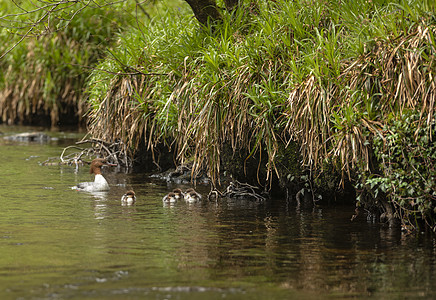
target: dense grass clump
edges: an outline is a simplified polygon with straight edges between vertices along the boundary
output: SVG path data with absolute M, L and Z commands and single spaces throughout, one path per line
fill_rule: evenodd
M 43 17 L 47 10 L 35 11 L 40 3 L 24 2 L 18 5 L 7 1 L 2 3 L 2 7 L 0 23 L 0 55 L 7 53 L 0 61 L 0 109 L 1 121 L 11 124 L 17 123 L 34 124 L 77 124 L 86 112 L 88 107 L 84 100 L 83 88 L 92 68 L 102 56 L 112 43 L 114 34 L 134 20 L 131 14 L 121 10 L 122 5 L 118 4 L 117 8 L 110 9 L 94 7 L 88 7 L 82 10 L 82 3 L 60 5 L 56 10 L 61 12 L 55 17 Z M 17 43 L 27 31 L 29 35 L 21 43 Z M 33 22 L 40 19 L 44 21 L 38 24 Z
M 89 83 L 91 110 L 89 115 L 91 131 L 95 136 L 109 140 L 121 139 L 134 149 L 143 141 L 150 149 L 163 142 L 175 149 L 178 164 L 192 159 L 194 172 L 206 167 L 215 184 L 219 179 L 223 147 L 230 146 L 235 154 L 246 153 L 244 158 L 257 157 L 259 162 L 265 162 L 258 170 L 264 170 L 258 180 L 263 184 L 271 183 L 275 175 L 293 177 L 277 165 L 289 145 L 299 144 L 301 168 L 310 170 L 312 175 L 320 173 L 325 165 L 334 166 L 344 178 L 371 186 L 371 182 L 357 174 L 377 174 L 388 179 L 391 175 L 381 163 L 382 156 L 373 149 L 384 152 L 380 142 L 386 143 L 391 132 L 388 128 L 395 122 L 403 122 L 403 111 L 411 111 L 416 117 L 416 132 L 422 133 L 429 142 L 433 140 L 435 93 L 435 8 L 432 1 L 405 0 L 401 1 L 296 1 L 253 1 L 224 16 L 223 22 L 211 28 L 200 28 L 185 5 L 178 10 L 170 10 L 140 27 L 119 35 L 119 45 L 98 68 L 107 72 L 94 71 Z M 435 180 L 409 194 L 426 202 L 422 216 L 434 231 L 433 217 L 435 206 Z M 383 194 L 398 215 L 408 208 L 396 200 L 397 195 Z M 433 167 L 414 174 L 421 177 L 434 178 Z M 362 205 L 377 203 L 383 195 L 374 193 Z M 431 149 L 423 163 L 434 165 L 434 154 Z M 408 143 L 417 143 L 423 136 L 414 134 Z

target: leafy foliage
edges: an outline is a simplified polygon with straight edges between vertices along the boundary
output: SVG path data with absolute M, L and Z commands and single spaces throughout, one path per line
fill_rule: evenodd
M 435 217 L 436 209 L 436 145 L 432 140 L 436 133 L 436 124 L 434 116 L 429 124 L 421 125 L 420 114 L 408 110 L 401 118 L 392 120 L 384 129 L 383 135 L 374 136 L 374 153 L 379 163 L 378 168 L 381 174 L 373 173 L 368 175 L 364 181 L 365 185 L 369 187 L 376 199 L 380 195 L 388 195 L 402 221 L 405 226 L 419 227 L 426 224 L 436 232 L 436 221 Z

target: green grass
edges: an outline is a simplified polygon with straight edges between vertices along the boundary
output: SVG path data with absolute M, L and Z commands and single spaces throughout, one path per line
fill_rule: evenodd
M 87 82 L 90 110 L 88 116 L 90 132 L 96 137 L 111 140 L 121 139 L 134 150 L 143 142 L 151 151 L 164 142 L 175 151 L 177 164 L 192 160 L 194 173 L 206 168 L 215 185 L 219 183 L 223 148 L 229 145 L 235 154 L 246 153 L 245 161 L 253 157 L 259 161 L 259 183 L 267 185 L 276 177 L 292 177 L 277 166 L 278 156 L 282 164 L 287 145 L 300 145 L 301 167 L 319 175 L 325 165 L 333 166 L 346 178 L 358 183 L 356 174 L 367 172 L 374 174 L 380 170 L 380 158 L 374 155 L 374 140 L 380 138 L 383 142 L 390 133 L 389 124 L 402 118 L 403 112 L 411 110 L 418 114 L 417 128 L 431 128 L 434 120 L 435 92 L 434 88 L 436 19 L 434 1 L 403 0 L 399 1 L 382 0 L 316 1 L 258 1 L 247 3 L 231 14 L 223 14 L 223 22 L 211 28 L 200 28 L 186 3 L 175 6 L 162 7 L 154 17 L 135 27 L 129 27 L 117 35 L 116 47 L 106 51 L 106 58 L 98 65 Z M 426 213 L 431 212 L 435 204 L 433 198 L 427 198 Z M 425 192 L 435 195 L 434 183 Z
M 32 11 L 36 7 L 30 2 L 21 3 L 22 10 L 10 2 L 2 2 L 2 14 L 0 20 L 0 55 L 6 54 L 0 62 L 1 75 L 0 80 L 0 112 L 3 122 L 33 124 L 45 119 L 54 126 L 62 123 L 77 122 L 86 113 L 88 106 L 84 100 L 83 88 L 92 68 L 103 55 L 113 42 L 112 37 L 124 27 L 133 26 L 135 22 L 133 15 L 122 10 L 125 5 L 118 4 L 117 9 L 94 8 L 88 7 L 80 12 L 81 4 L 69 5 L 67 9 L 58 14 L 47 19 L 36 27 L 30 23 L 40 19 L 45 11 L 23 14 L 23 10 Z M 22 43 L 16 44 L 27 31 L 30 35 L 23 39 Z M 48 33 L 43 30 L 47 27 L 51 28 Z
M 281 148 L 294 140 L 299 143 L 303 166 L 318 174 L 326 161 L 336 166 L 339 171 L 352 180 L 356 171 L 372 172 L 376 162 L 372 154 L 372 140 L 385 134 L 383 127 L 391 120 L 399 118 L 405 108 L 419 111 L 422 124 L 431 124 L 434 111 L 434 76 L 435 32 L 434 5 L 429 1 L 367 1 L 359 0 L 334 3 L 323 1 L 296 1 L 258 2 L 255 11 L 248 6 L 226 16 L 218 29 L 201 29 L 186 8 L 179 11 L 169 10 L 145 25 L 147 30 L 132 29 L 120 36 L 120 46 L 108 55 L 99 68 L 109 70 L 114 73 L 94 72 L 89 83 L 90 99 L 93 109 L 89 114 L 91 132 L 96 136 L 111 140 L 120 138 L 135 149 L 143 139 L 150 150 L 163 142 L 175 149 L 178 164 L 193 159 L 195 172 L 205 167 L 217 184 L 220 172 L 223 146 L 229 144 L 235 153 L 248 153 L 246 158 L 267 156 L 267 164 L 258 168 L 265 171 L 259 181 L 264 184 L 272 181 L 274 172 L 280 176 L 290 176 L 277 169 L 276 162 Z

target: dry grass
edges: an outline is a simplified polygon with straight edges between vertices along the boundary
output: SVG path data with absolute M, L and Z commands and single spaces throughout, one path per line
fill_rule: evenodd
M 79 101 L 82 97 L 81 90 L 77 88 L 78 83 L 77 78 L 68 77 L 58 81 L 51 77 L 56 75 L 52 75 L 53 69 L 47 68 L 40 54 L 34 52 L 32 49 L 36 47 L 36 40 L 28 43 L 28 52 L 26 56 L 26 65 L 19 75 L 11 65 L 6 71 L 4 75 L 7 78 L 15 78 L 15 80 L 8 80 L 4 83 L 4 87 L 0 92 L 0 113 L 3 121 L 9 124 L 13 124 L 17 122 L 24 123 L 38 122 L 38 118 L 42 116 L 48 116 L 53 126 L 60 123 L 62 114 L 67 114 L 68 108 L 74 108 L 75 114 L 78 118 L 80 123 L 82 117 L 89 107 L 85 101 Z M 79 46 L 76 42 L 75 48 L 78 50 Z
M 213 180 L 219 180 L 222 145 L 230 144 L 235 154 L 241 150 L 259 158 L 265 153 L 268 157 L 266 169 L 266 178 L 259 178 L 259 182 L 269 182 L 276 167 L 275 162 L 279 146 L 294 140 L 300 144 L 304 167 L 318 171 L 326 160 L 332 160 L 349 177 L 355 169 L 371 170 L 371 136 L 384 134 L 383 128 L 387 120 L 394 118 L 405 109 L 420 109 L 423 122 L 428 124 L 434 112 L 434 81 L 435 25 L 431 18 L 423 18 L 418 22 L 404 19 L 406 31 L 386 36 L 371 27 L 384 25 L 367 23 L 377 34 L 363 43 L 365 50 L 357 56 L 355 51 L 346 47 L 352 30 L 365 30 L 334 23 L 337 15 L 313 4 L 291 7 L 300 19 L 293 19 L 291 23 L 282 23 L 280 14 L 260 14 L 251 25 L 244 24 L 243 30 L 234 23 L 225 24 L 220 32 L 212 34 L 180 34 L 180 21 L 164 21 L 162 27 L 154 26 L 141 51 L 140 59 L 132 59 L 143 73 L 164 75 L 119 75 L 112 78 L 109 89 L 102 101 L 97 94 L 92 100 L 95 108 L 90 115 L 92 132 L 97 138 L 121 139 L 135 149 L 142 138 L 150 150 L 159 143 L 165 142 L 176 150 L 178 163 L 194 161 L 194 173 L 206 168 Z M 374 19 L 385 21 L 386 15 L 397 22 L 402 13 L 385 6 Z M 304 24 L 306 14 L 318 20 L 316 24 Z M 143 42 L 136 41 L 125 47 L 132 49 Z M 165 42 L 155 36 L 165 37 Z
M 436 26 L 420 24 L 413 27 L 406 36 L 394 39 L 378 40 L 374 49 L 352 61 L 343 63 L 340 77 L 341 81 L 337 84 L 332 83 L 324 84 L 314 76 L 310 76 L 298 87 L 289 93 L 288 106 L 285 111 L 288 121 L 286 128 L 290 135 L 300 142 L 304 160 L 307 165 L 315 169 L 328 157 L 338 160 L 344 172 L 348 174 L 358 166 L 366 170 L 370 170 L 371 135 L 383 135 L 383 129 L 388 120 L 402 114 L 404 109 L 420 110 L 421 121 L 429 125 L 434 114 L 435 98 L 435 47 L 434 36 L 436 32 Z

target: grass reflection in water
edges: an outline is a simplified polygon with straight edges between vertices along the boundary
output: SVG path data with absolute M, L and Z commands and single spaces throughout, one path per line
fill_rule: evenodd
M 129 174 L 115 173 L 109 169 L 103 170 L 111 187 L 110 191 L 100 194 L 80 193 L 69 188 L 77 183 L 91 179 L 86 168 L 75 171 L 73 167 L 61 166 L 42 167 L 38 162 L 59 154 L 62 147 L 59 143 L 40 144 L 6 143 L 2 141 L 0 154 L 5 159 L 2 166 L 3 177 L 0 183 L 2 210 L 0 221 L 1 254 L 0 261 L 0 295 L 2 299 L 28 298 L 65 299 L 175 298 L 180 299 L 283 299 L 355 297 L 398 298 L 401 294 L 413 298 L 435 296 L 435 240 L 430 238 L 405 238 L 399 233 L 367 222 L 364 218 L 349 222 L 353 209 L 349 207 L 324 207 L 313 210 L 296 210 L 294 206 L 279 199 L 263 204 L 229 201 L 193 203 L 178 202 L 173 206 L 162 205 L 162 197 L 175 187 L 151 180 L 143 174 Z M 135 190 L 137 199 L 134 206 L 121 206 L 120 199 L 128 188 Z M 209 188 L 199 186 L 199 191 L 205 194 Z

